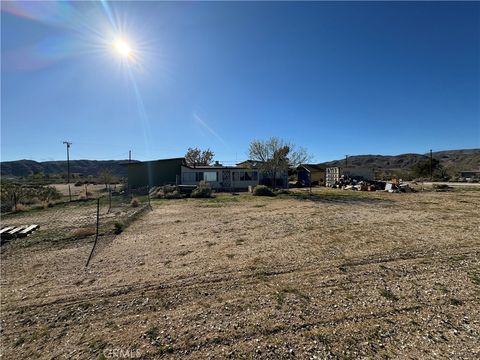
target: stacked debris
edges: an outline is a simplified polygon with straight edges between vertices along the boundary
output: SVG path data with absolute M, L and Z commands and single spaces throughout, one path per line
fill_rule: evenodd
M 381 181 L 366 180 L 361 177 L 353 177 L 342 175 L 339 180 L 334 183 L 332 187 L 337 188 L 348 190 L 361 191 L 375 191 L 384 190 L 386 183 Z
M 401 179 L 392 178 L 389 182 L 369 180 L 365 180 L 360 177 L 351 177 L 342 175 L 338 181 L 336 181 L 332 187 L 346 190 L 361 191 L 386 191 L 391 193 L 398 192 L 396 193 L 416 192 L 416 190 L 410 187 L 408 183 L 404 183 Z
M 392 193 L 399 193 L 416 192 L 416 190 L 410 187 L 408 183 L 404 183 L 401 179 L 399 181 L 395 178 L 393 178 L 390 183 L 386 183 L 385 191 Z

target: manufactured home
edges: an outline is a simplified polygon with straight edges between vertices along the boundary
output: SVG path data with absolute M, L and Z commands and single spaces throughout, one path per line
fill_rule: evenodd
M 224 166 L 217 162 L 213 165 L 209 166 L 188 166 L 183 158 L 175 158 L 152 161 L 140 162 L 128 164 L 128 184 L 131 189 L 146 187 L 160 186 L 169 184 L 176 185 L 197 185 L 202 181 L 208 182 L 212 189 L 219 191 L 246 191 L 249 187 L 253 187 L 260 184 L 269 186 L 284 187 L 288 187 L 288 176 L 287 172 L 282 172 L 274 176 L 261 170 L 261 164 L 250 160 L 240 163 L 235 166 Z

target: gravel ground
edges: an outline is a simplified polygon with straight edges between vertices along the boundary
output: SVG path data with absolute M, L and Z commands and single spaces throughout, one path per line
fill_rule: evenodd
M 101 239 L 88 270 L 84 266 L 92 245 L 92 238 L 62 243 L 40 242 L 32 237 L 17 240 L 2 247 L 1 306 L 2 358 L 79 358 L 84 359 L 133 357 L 145 359 L 160 358 L 190 359 L 209 358 L 307 359 L 344 358 L 430 358 L 475 359 L 480 357 L 480 267 L 479 216 L 480 191 L 433 192 L 404 194 L 362 193 L 323 189 L 312 201 L 290 198 L 258 198 L 247 195 L 221 195 L 212 200 L 191 199 L 153 202 L 153 211 L 147 212 L 116 238 Z M 39 236 L 47 236 L 62 220 L 54 217 Z M 45 216 L 49 210 L 29 216 Z

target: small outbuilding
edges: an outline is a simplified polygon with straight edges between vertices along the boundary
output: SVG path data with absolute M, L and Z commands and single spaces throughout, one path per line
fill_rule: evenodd
M 297 172 L 297 180 L 300 185 L 305 186 L 317 186 L 315 185 L 325 186 L 325 177 L 326 179 L 325 167 L 320 166 L 315 164 L 302 164 L 296 168 Z

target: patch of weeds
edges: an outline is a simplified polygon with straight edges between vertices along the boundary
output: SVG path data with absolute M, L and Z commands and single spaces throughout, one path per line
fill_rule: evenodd
M 232 259 L 233 259 L 235 255 L 233 254 L 226 254 L 227 258 Z
M 473 272 L 468 274 L 471 280 L 475 285 L 480 286 L 480 275 L 477 273 L 473 273 Z
M 198 205 L 199 207 L 214 208 L 219 208 L 225 206 L 221 203 L 202 203 Z
M 382 289 L 379 291 L 381 296 L 382 296 L 388 300 L 393 301 L 397 301 L 399 298 L 389 289 Z
M 266 206 L 266 204 L 256 204 L 251 207 L 257 208 L 261 208 Z
M 95 227 L 86 227 L 84 228 L 80 228 L 74 229 L 70 231 L 69 237 L 79 239 L 86 237 L 91 236 L 96 234 L 96 230 Z
M 153 341 L 154 340 L 158 337 L 158 330 L 159 330 L 157 326 L 153 326 L 147 330 L 144 335 L 149 339 Z
M 295 296 L 301 300 L 306 302 L 310 301 L 310 297 L 309 297 L 298 290 L 299 289 L 289 287 L 285 287 L 274 293 L 274 297 L 277 302 L 278 307 L 282 306 L 284 304 L 285 300 L 287 294 L 291 294 Z
M 463 301 L 459 299 L 455 298 L 450 298 L 449 301 L 450 304 L 456 306 L 462 305 L 463 303 Z
M 26 342 L 26 338 L 24 336 L 20 336 L 14 343 L 13 346 L 16 347 L 17 347 L 25 343 Z
M 93 339 L 89 342 L 88 347 L 94 352 L 96 352 L 104 350 L 107 347 L 108 343 L 102 339 Z
M 246 241 L 243 239 L 237 239 L 235 242 L 235 243 L 237 246 L 241 245 Z
M 118 222 L 118 221 L 114 223 L 114 233 L 118 235 L 119 234 L 123 232 L 124 228 L 124 224 L 122 222 Z
M 449 291 L 446 286 L 440 283 L 435 283 L 435 284 L 442 293 L 447 294 Z
M 183 251 L 177 254 L 180 256 L 184 256 L 189 255 L 187 254 L 194 252 L 191 250 L 187 250 Z

